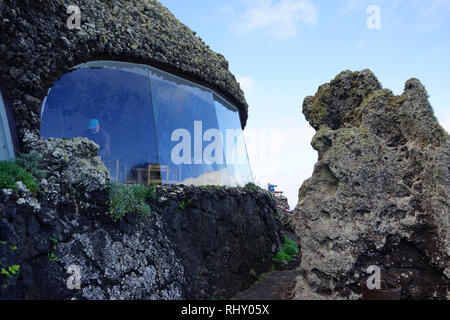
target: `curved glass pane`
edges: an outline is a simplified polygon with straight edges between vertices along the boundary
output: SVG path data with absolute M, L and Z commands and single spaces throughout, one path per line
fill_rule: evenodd
M 228 174 L 223 159 L 223 145 L 213 101 L 213 97 L 211 92 L 200 87 L 192 85 L 188 82 L 161 72 L 151 71 L 151 83 L 155 120 L 156 131 L 161 165 L 168 167 L 168 175 L 163 176 L 163 182 L 168 184 L 179 183 L 190 185 L 223 185 L 228 184 Z
M 232 107 L 222 99 L 215 95 L 214 98 L 214 103 L 218 120 L 219 126 L 225 141 L 224 145 L 225 159 L 229 177 L 229 185 L 236 186 L 243 186 L 252 180 L 252 175 L 245 144 L 238 111 Z
M 186 80 L 148 66 L 143 65 L 110 61 L 94 61 L 81 65 L 74 71 L 63 76 L 48 93 L 42 112 L 41 136 L 49 138 L 87 137 L 100 145 L 99 156 L 109 169 L 112 180 L 130 184 L 175 184 L 198 185 L 243 185 L 252 179 L 246 151 L 238 111 L 208 89 Z
M 5 107 L 3 100 L 2 94 L 0 92 L 0 160 L 9 160 L 14 158 L 14 151 L 8 119 Z
M 49 138 L 60 138 L 87 137 L 100 145 L 99 156 L 110 171 L 111 179 L 115 181 L 129 183 L 150 183 L 153 177 L 157 183 L 160 178 L 148 174 L 153 165 L 158 165 L 158 157 L 154 129 L 154 122 L 151 102 L 149 78 L 138 73 L 112 69 L 82 68 L 65 75 L 58 81 L 50 91 L 45 104 L 42 117 L 41 136 Z

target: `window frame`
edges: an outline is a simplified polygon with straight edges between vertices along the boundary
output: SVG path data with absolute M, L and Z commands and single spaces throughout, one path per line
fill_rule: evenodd
M 0 85 L 0 120 L 2 123 L 3 131 L 6 141 L 6 147 L 9 159 L 9 160 L 13 160 L 19 151 L 18 142 L 15 123 L 11 108 L 9 102 L 7 98 L 6 90 Z

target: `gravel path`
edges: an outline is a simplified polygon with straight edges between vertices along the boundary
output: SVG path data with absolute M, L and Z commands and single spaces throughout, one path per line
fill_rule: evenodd
M 287 270 L 285 271 L 274 272 L 267 275 L 248 289 L 234 296 L 231 300 L 291 300 L 293 295 L 293 290 L 295 286 L 295 279 L 301 273 L 297 270 Z

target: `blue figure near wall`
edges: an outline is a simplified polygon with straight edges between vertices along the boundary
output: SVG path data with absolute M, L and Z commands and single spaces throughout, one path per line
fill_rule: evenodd
M 279 186 L 275 185 L 272 185 L 271 183 L 268 183 L 267 187 L 268 185 L 268 190 L 271 192 L 275 192 L 275 188 Z

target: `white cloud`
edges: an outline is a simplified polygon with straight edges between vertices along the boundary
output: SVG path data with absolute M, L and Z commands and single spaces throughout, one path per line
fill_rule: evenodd
M 253 85 L 253 80 L 251 77 L 241 76 L 236 78 L 239 83 L 241 88 L 244 92 L 246 95 L 252 89 Z
M 354 12 L 359 10 L 360 12 L 364 7 L 364 10 L 367 6 L 367 0 L 342 0 L 343 3 L 340 8 L 339 13 L 339 14 L 346 15 Z
M 450 108 L 447 108 L 438 113 L 437 117 L 438 117 L 439 122 L 444 129 L 449 133 L 450 133 Z
M 244 132 L 249 159 L 256 182 L 260 186 L 264 188 L 269 182 L 278 186 L 278 190 L 284 191 L 292 208 L 296 206 L 298 199 L 298 191 L 304 180 L 310 177 L 312 173 L 314 164 L 317 160 L 317 154 L 311 147 L 310 142 L 315 131 L 307 125 L 302 123 L 299 118 L 298 124 L 287 123 L 283 130 L 277 129 L 261 129 L 247 128 Z
M 399 13 L 406 8 L 410 7 L 418 9 L 421 14 L 426 16 L 438 13 L 441 13 L 446 10 L 450 10 L 450 0 L 381 0 L 341 0 L 340 8 L 339 13 L 344 15 L 356 12 L 361 12 L 366 9 L 370 5 L 379 5 L 384 9 L 399 10 Z
M 442 126 L 449 134 L 450 132 L 450 118 L 448 118 L 444 120 L 442 124 Z
M 236 31 L 240 33 L 250 33 L 259 30 L 267 31 L 271 35 L 281 39 L 291 38 L 296 36 L 297 32 L 297 28 L 300 23 L 311 26 L 317 24 L 319 14 L 317 8 L 311 0 L 252 0 L 249 8 L 244 15 L 242 19 L 236 26 Z
M 262 90 L 258 84 L 254 82 L 254 88 L 247 98 L 250 105 L 249 112 L 250 112 L 248 125 L 244 132 L 250 164 L 257 184 L 265 188 L 268 182 L 278 185 L 278 190 L 284 191 L 292 208 L 296 206 L 298 199 L 298 191 L 304 180 L 311 176 L 313 167 L 317 160 L 317 152 L 313 150 L 310 143 L 315 131 L 304 118 L 298 112 L 301 107 L 301 97 L 280 97 L 275 93 Z
M 437 11 L 444 10 L 450 10 L 450 0 L 435 0 L 431 1 L 427 0 L 428 5 L 428 9 L 423 13 L 430 15 L 428 14 L 432 14 Z

